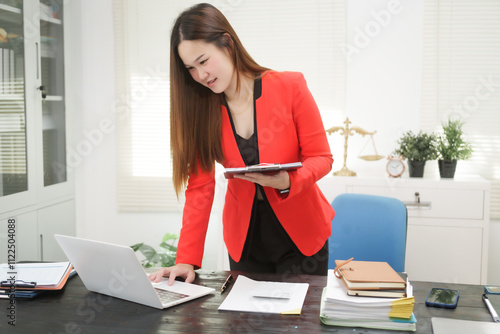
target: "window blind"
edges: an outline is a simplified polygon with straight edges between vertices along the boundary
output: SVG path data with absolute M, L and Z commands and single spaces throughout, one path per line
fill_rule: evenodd
M 424 30 L 422 96 L 422 129 L 428 131 L 439 130 L 442 122 L 450 118 L 460 118 L 464 123 L 464 135 L 472 144 L 474 152 L 470 161 L 459 161 L 456 174 L 477 174 L 491 181 L 491 218 L 500 218 L 500 73 L 500 2 L 492 0 L 425 0 L 424 7 Z
M 198 1 L 150 0 L 116 0 L 114 4 L 115 30 L 116 103 L 118 147 L 118 170 L 117 175 L 118 207 L 120 211 L 180 211 L 184 202 L 176 199 L 171 180 L 171 169 L 169 145 L 169 47 L 170 31 L 175 19 L 180 12 Z M 303 73 L 322 113 L 325 126 L 337 111 L 343 110 L 345 91 L 345 60 L 342 52 L 345 39 L 345 0 L 323 1 L 282 0 L 278 1 L 224 1 L 209 1 L 222 11 L 233 26 L 245 47 L 256 61 L 262 65 L 277 70 L 299 71 Z
M 182 197 L 178 200 L 175 194 L 171 180 L 171 169 L 169 144 L 169 51 L 168 47 L 171 25 L 183 6 L 190 5 L 173 1 L 145 1 L 129 0 L 125 1 L 117 0 L 114 5 L 115 51 L 115 68 L 117 100 L 115 105 L 117 118 L 117 198 L 119 211 L 132 212 L 181 211 L 183 203 Z

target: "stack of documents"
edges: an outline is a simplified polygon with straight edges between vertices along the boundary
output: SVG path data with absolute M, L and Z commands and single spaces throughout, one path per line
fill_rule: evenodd
M 329 325 L 352 327 L 360 327 L 382 329 L 412 331 L 416 331 L 416 319 L 413 314 L 414 302 L 411 286 L 407 282 L 407 293 L 409 297 L 403 298 L 393 298 L 349 296 L 347 293 L 347 288 L 341 280 L 335 276 L 333 270 L 329 270 L 327 287 L 324 288 L 321 303 L 320 319 L 323 323 Z
M 72 266 L 69 262 L 58 262 L 54 263 L 18 263 L 13 266 L 5 263 L 0 265 L 0 298 L 8 298 L 12 293 L 17 298 L 32 298 L 43 291 L 54 290 L 59 290 L 64 287 L 69 277 L 75 273 Z

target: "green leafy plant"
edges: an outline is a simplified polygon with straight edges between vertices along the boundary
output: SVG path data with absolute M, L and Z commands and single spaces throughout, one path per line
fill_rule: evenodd
M 442 125 L 444 133 L 438 138 L 438 143 L 437 147 L 440 160 L 447 160 L 451 161 L 456 160 L 466 160 L 470 158 L 472 154 L 472 148 L 470 143 L 464 141 L 462 128 L 464 123 L 459 120 L 448 120 L 448 122 Z
M 411 161 L 424 161 L 433 160 L 437 158 L 437 136 L 433 133 L 429 134 L 421 131 L 417 134 L 416 134 L 411 131 L 406 131 L 397 142 L 399 146 L 395 151 L 395 155 L 400 155 L 407 159 Z
M 147 268 L 150 267 L 166 267 L 173 266 L 175 263 L 177 249 L 176 242 L 178 238 L 178 235 L 167 233 L 163 236 L 161 241 L 159 250 L 156 250 L 152 247 L 143 243 L 139 243 L 131 246 L 131 247 L 135 252 L 139 251 L 145 258 L 141 261 L 142 266 Z

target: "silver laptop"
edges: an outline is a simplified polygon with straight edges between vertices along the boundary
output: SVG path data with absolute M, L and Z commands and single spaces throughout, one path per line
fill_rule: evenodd
M 131 247 L 68 236 L 55 234 L 55 238 L 73 266 L 88 290 L 141 304 L 160 309 L 166 308 L 207 295 L 215 291 L 214 289 L 198 285 L 175 281 L 172 286 L 168 286 L 168 280 L 164 279 L 158 283 L 151 282 Z

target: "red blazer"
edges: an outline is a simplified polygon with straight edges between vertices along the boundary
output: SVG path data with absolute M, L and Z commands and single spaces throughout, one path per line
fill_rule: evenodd
M 335 215 L 331 206 L 315 183 L 331 170 L 333 159 L 318 108 L 301 73 L 268 71 L 261 78 L 262 89 L 261 96 L 256 99 L 256 116 L 259 156 L 260 163 L 285 163 L 301 161 L 304 167 L 289 173 L 291 185 L 289 195 L 282 195 L 274 188 L 264 187 L 265 193 L 278 219 L 300 251 L 307 256 L 313 255 L 319 251 L 331 234 L 331 221 Z M 186 200 L 183 213 L 183 222 L 178 246 L 176 263 L 186 263 L 201 267 L 206 233 L 214 195 L 215 183 L 214 172 L 206 173 L 199 171 L 190 175 L 185 195 Z M 229 253 L 236 262 L 240 260 L 249 225 L 256 185 L 247 181 L 236 179 L 229 179 L 223 213 L 223 237 Z M 245 165 L 238 149 L 226 108 L 222 105 L 222 146 L 225 159 L 224 167 L 240 167 Z

